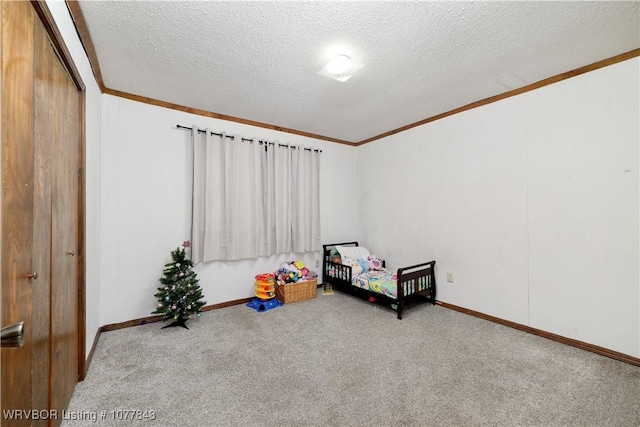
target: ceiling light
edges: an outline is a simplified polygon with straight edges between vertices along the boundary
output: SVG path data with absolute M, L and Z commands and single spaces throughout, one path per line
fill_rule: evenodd
M 350 78 L 354 73 L 362 67 L 362 65 L 354 63 L 347 55 L 341 54 L 336 56 L 319 71 L 321 75 L 332 78 L 339 81 L 344 82 Z
M 338 75 L 342 74 L 349 69 L 350 63 L 350 58 L 346 55 L 338 55 L 332 59 L 325 67 L 327 71 L 333 74 Z

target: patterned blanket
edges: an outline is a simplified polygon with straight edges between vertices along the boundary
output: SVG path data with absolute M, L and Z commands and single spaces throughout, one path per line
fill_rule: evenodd
M 352 278 L 352 285 L 384 295 L 394 298 L 397 298 L 397 275 L 392 271 L 386 270 L 372 270 L 359 274 Z

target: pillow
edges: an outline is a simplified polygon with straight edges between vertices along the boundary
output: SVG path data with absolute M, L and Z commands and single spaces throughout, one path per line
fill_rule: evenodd
M 346 257 L 349 257 L 357 260 L 359 258 L 366 258 L 370 255 L 369 251 L 365 248 L 360 246 L 356 247 L 336 246 L 335 248 L 337 249 L 343 259 Z
M 346 257 L 342 256 L 343 263 L 341 264 L 345 265 L 350 266 L 352 270 L 352 277 L 353 277 L 362 273 L 363 272 L 362 268 L 358 262 L 356 258 Z

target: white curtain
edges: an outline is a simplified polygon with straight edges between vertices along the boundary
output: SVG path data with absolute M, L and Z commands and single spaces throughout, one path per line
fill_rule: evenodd
M 193 159 L 194 165 L 192 241 L 192 260 L 196 263 L 204 261 L 245 259 L 268 255 L 267 234 L 265 210 L 264 160 L 265 154 L 263 146 L 257 141 L 240 141 L 241 137 L 228 138 L 224 133 L 220 136 L 212 135 L 208 128 L 203 134 L 198 133 L 198 128 L 194 126 L 192 133 L 194 152 Z
M 320 153 L 315 150 L 299 147 L 292 151 L 292 221 L 292 247 L 294 252 L 303 252 L 320 250 L 322 246 L 321 240 L 319 208 L 319 175 Z
M 193 157 L 193 175 L 192 259 L 194 263 L 219 260 L 237 260 L 283 253 L 315 251 L 321 249 L 319 206 L 319 152 L 300 147 L 294 148 L 277 143 L 266 145 L 257 140 L 243 140 L 241 136 L 213 135 L 210 129 L 200 133 L 195 125 L 192 129 Z
M 291 155 L 292 149 L 276 142 L 268 147 L 267 158 L 267 201 L 266 205 L 267 217 L 267 238 L 269 249 L 271 254 L 285 253 L 290 253 L 292 249 L 291 230 L 291 163 L 292 159 Z

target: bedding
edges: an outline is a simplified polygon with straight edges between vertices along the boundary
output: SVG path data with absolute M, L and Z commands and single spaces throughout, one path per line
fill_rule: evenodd
M 397 276 L 394 272 L 384 269 L 380 270 L 369 270 L 366 272 L 360 273 L 352 278 L 352 285 L 367 290 L 396 299 L 397 297 Z

